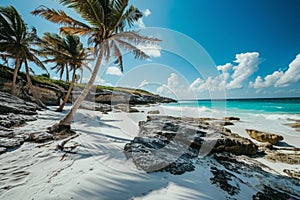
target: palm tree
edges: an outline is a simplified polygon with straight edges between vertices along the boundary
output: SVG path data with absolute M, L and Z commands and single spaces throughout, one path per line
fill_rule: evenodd
M 47 71 L 45 67 L 41 61 L 35 56 L 36 50 L 31 47 L 35 45 L 39 42 L 35 27 L 30 32 L 27 26 L 24 22 L 22 18 L 13 6 L 2 7 L 1 5 L 0 10 L 0 52 L 3 52 L 8 57 L 12 58 L 16 60 L 12 84 L 12 94 L 16 94 L 16 80 L 18 72 L 23 63 L 25 64 L 26 78 L 27 76 L 27 83 L 34 98 L 36 102 L 39 106 L 44 106 L 33 87 L 30 76 L 30 70 L 28 65 L 28 61 L 34 62 L 38 66 L 44 70 Z
M 41 6 L 32 12 L 33 15 L 39 15 L 52 22 L 61 24 L 60 32 L 68 35 L 75 34 L 83 36 L 88 36 L 88 40 L 89 44 L 94 44 L 95 50 L 97 57 L 93 71 L 89 80 L 82 92 L 75 102 L 73 106 L 66 116 L 57 124 L 52 127 L 50 131 L 55 132 L 67 132 L 71 130 L 71 124 L 73 116 L 90 90 L 96 78 L 99 69 L 103 62 L 107 62 L 112 57 L 116 58 L 115 64 L 117 64 L 123 72 L 123 59 L 122 55 L 123 51 L 129 51 L 133 53 L 136 59 L 144 59 L 149 57 L 146 53 L 137 47 L 137 45 L 157 44 L 160 40 L 153 38 L 142 36 L 135 31 L 125 30 L 130 28 L 142 17 L 142 13 L 138 9 L 131 5 L 127 10 L 128 2 L 130 0 L 59 0 L 60 3 L 65 6 L 72 9 L 79 14 L 84 21 L 88 22 L 87 24 L 79 21 L 69 16 L 62 10 L 56 10 Z
M 68 71 L 68 65 L 73 71 L 72 79 L 69 88 L 65 97 L 62 103 L 56 111 L 61 113 L 70 96 L 76 79 L 76 70 L 83 70 L 83 66 L 84 67 L 91 71 L 88 65 L 88 61 L 94 60 L 89 58 L 92 54 L 91 48 L 84 48 L 81 42 L 79 37 L 74 35 L 70 36 L 62 37 L 58 34 L 44 33 L 43 40 L 40 45 L 41 49 L 40 50 L 41 54 L 40 55 L 49 58 L 43 62 L 49 63 L 50 62 L 55 62 L 57 65 L 53 67 L 58 67 L 58 71 L 65 67 Z

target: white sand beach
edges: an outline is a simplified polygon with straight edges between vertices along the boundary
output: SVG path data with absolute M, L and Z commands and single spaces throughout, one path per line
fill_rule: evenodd
M 71 146 L 76 143 L 81 144 L 73 151 L 76 153 L 67 153 L 56 150 L 56 146 L 59 141 L 51 141 L 47 143 L 25 143 L 19 148 L 0 155 L 1 168 L 0 198 L 5 200 L 24 199 L 120 199 L 226 199 L 224 192 L 214 185 L 210 184 L 211 173 L 208 161 L 204 156 L 193 172 L 188 172 L 181 175 L 175 175 L 165 172 L 146 173 L 135 166 L 131 159 L 127 159 L 123 151 L 124 145 L 137 136 L 139 131 L 138 122 L 146 119 L 148 110 L 160 110 L 163 115 L 177 115 L 164 107 L 157 105 L 150 107 L 137 107 L 141 112 L 137 113 L 111 112 L 105 115 L 99 112 L 80 109 L 74 119 L 73 127 L 80 136 L 68 142 L 66 146 Z M 21 129 L 39 130 L 57 122 L 64 114 L 48 110 L 39 112 L 38 121 L 27 122 Z M 279 163 L 273 163 L 261 160 L 270 167 L 269 172 L 278 175 L 283 175 L 282 169 L 294 169 L 299 171 L 300 165 L 290 165 Z M 248 198 L 255 194 L 255 188 L 249 189 L 241 188 L 241 192 L 234 198 L 241 199 Z M 284 142 L 300 148 L 300 136 L 293 136 L 285 135 Z M 242 136 L 249 137 L 243 130 L 248 121 L 242 121 L 230 128 L 235 132 L 239 132 Z M 191 115 L 190 111 L 182 115 Z M 295 192 L 300 188 L 294 188 Z

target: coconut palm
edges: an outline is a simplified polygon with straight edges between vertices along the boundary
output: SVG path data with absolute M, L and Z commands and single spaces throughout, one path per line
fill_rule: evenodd
M 127 10 L 128 2 L 130 0 L 58 0 L 61 4 L 76 11 L 86 23 L 76 20 L 70 16 L 69 16 L 62 10 L 55 10 L 43 6 L 38 8 L 31 13 L 34 15 L 39 15 L 48 20 L 62 25 L 59 32 L 66 34 L 75 34 L 83 36 L 88 36 L 88 43 L 94 45 L 97 57 L 93 71 L 89 80 L 82 92 L 75 102 L 73 106 L 66 116 L 56 125 L 50 129 L 55 132 L 67 131 L 71 129 L 71 124 L 73 116 L 90 90 L 97 76 L 98 71 L 101 65 L 112 57 L 116 58 L 115 62 L 123 72 L 123 61 L 122 52 L 127 51 L 132 52 L 137 59 L 144 59 L 149 57 L 145 52 L 138 48 L 138 45 L 157 44 L 158 40 L 159 39 L 142 36 L 136 32 L 128 30 L 142 17 L 142 13 L 138 9 L 131 5 Z
M 41 61 L 35 56 L 36 50 L 31 47 L 35 45 L 39 42 L 35 27 L 30 32 L 27 26 L 15 8 L 12 6 L 2 7 L 1 5 L 0 10 L 0 52 L 2 52 L 8 57 L 15 59 L 16 63 L 14 71 L 13 79 L 12 84 L 12 94 L 16 94 L 16 80 L 18 72 L 23 63 L 25 64 L 25 68 L 27 80 L 27 83 L 34 98 L 36 102 L 39 106 L 43 106 L 42 102 L 40 101 L 36 92 L 33 87 L 30 76 L 30 70 L 28 64 L 29 61 L 34 62 L 38 66 L 44 70 L 47 71 L 45 67 Z
M 76 73 L 77 69 L 82 71 L 84 66 L 91 71 L 90 67 L 88 62 L 94 60 L 89 57 L 93 54 L 90 48 L 84 48 L 81 42 L 79 37 L 74 35 L 70 36 L 70 35 L 63 37 L 57 34 L 44 33 L 43 40 L 40 44 L 40 48 L 41 56 L 48 57 L 44 62 L 48 63 L 50 62 L 54 62 L 57 64 L 53 67 L 57 67 L 59 71 L 64 68 L 68 69 L 68 65 L 72 71 L 73 69 L 72 79 L 69 88 L 65 97 L 62 103 L 56 111 L 60 112 L 62 111 L 70 96 L 76 79 Z

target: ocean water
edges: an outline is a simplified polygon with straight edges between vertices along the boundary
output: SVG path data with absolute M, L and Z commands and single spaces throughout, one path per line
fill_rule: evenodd
M 300 114 L 300 98 L 270 98 L 266 99 L 240 99 L 218 100 L 198 100 L 184 101 L 180 101 L 176 103 L 167 104 L 166 106 L 182 107 L 201 108 L 226 111 L 228 112 L 245 113 L 252 113 L 256 114 L 260 113 L 271 114 L 271 113 L 276 114 Z
M 247 136 L 245 129 L 254 129 L 283 135 L 300 136 L 300 131 L 290 127 L 287 124 L 296 122 L 294 120 L 300 120 L 300 98 L 278 98 L 274 99 L 268 98 L 270 99 L 242 99 L 220 100 L 204 100 L 180 101 L 177 103 L 164 104 L 160 106 L 161 113 L 183 117 L 193 117 L 197 118 L 202 117 L 208 117 L 220 119 L 229 116 L 239 117 L 241 120 L 238 122 L 234 122 L 235 126 L 229 126 L 230 129 L 243 136 Z

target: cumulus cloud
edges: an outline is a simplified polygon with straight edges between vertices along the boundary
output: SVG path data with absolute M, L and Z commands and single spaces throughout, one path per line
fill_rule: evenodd
M 147 80 L 143 80 L 138 87 L 141 88 L 142 88 L 148 84 L 149 84 Z
M 294 60 L 289 64 L 289 68 L 288 69 L 280 78 L 276 83 L 275 86 L 280 87 L 282 87 L 290 85 L 291 83 L 295 83 L 300 81 L 300 54 L 298 54 Z
M 149 44 L 145 46 L 138 45 L 137 47 L 141 50 L 145 52 L 148 56 L 153 57 L 160 57 L 161 55 L 161 50 L 162 48 L 158 45 L 151 45 Z
M 151 15 L 151 11 L 148 9 L 147 8 L 144 12 L 144 16 L 147 17 L 150 15 Z
M 226 63 L 228 64 L 222 65 L 217 67 L 218 71 L 221 71 L 220 78 L 222 79 L 226 82 L 230 77 L 230 75 L 229 71 L 232 70 L 233 66 L 234 67 L 231 63 Z
M 108 67 L 106 71 L 106 74 L 110 75 L 121 76 L 122 74 L 122 73 L 118 67 L 112 66 L 110 67 Z
M 260 76 L 257 77 L 254 82 L 249 82 L 249 87 L 256 88 L 254 89 L 270 87 L 272 86 L 277 87 L 285 87 L 300 81 L 300 54 L 298 54 L 294 60 L 290 63 L 288 69 L 284 72 L 280 70 L 276 71 L 275 71 L 271 74 L 266 76 L 263 78 Z
M 257 52 L 250 52 L 246 53 L 236 54 L 236 59 L 234 62 L 239 64 L 237 66 L 233 66 L 233 73 L 231 76 L 232 79 L 226 86 L 227 89 L 231 89 L 242 88 L 243 86 L 243 82 L 247 80 L 252 74 L 258 70 L 258 66 L 260 62 L 259 55 L 259 53 Z
M 138 18 L 137 24 L 138 28 L 143 29 L 146 27 L 144 22 L 142 18 L 140 18 L 139 20 Z
M 173 92 L 171 91 L 176 91 L 177 89 L 178 84 L 179 86 L 179 78 L 177 74 L 173 73 L 171 73 L 170 78 L 169 76 L 166 86 L 165 84 L 157 88 L 156 93 L 160 94 L 165 93 L 169 94 Z
M 190 84 L 189 89 L 190 90 L 194 92 L 199 92 L 208 90 L 211 92 L 220 91 L 224 90 L 225 86 L 225 81 L 221 78 L 221 74 L 220 76 L 213 77 L 209 76 L 205 81 L 199 78 L 198 78 Z
M 251 82 L 249 83 L 249 87 L 251 87 L 255 88 L 255 89 L 268 87 L 276 85 L 276 83 L 280 78 L 280 77 L 284 75 L 285 74 L 281 71 L 275 71 L 273 74 L 269 75 L 268 75 L 264 78 L 263 78 L 260 76 L 258 76 L 255 80 L 255 82 Z
M 216 76 L 210 76 L 205 80 L 198 78 L 189 86 L 189 90 L 196 91 L 198 92 L 208 90 L 212 92 L 225 90 L 225 88 L 229 89 L 233 89 L 242 88 L 244 83 L 254 72 L 258 70 L 258 66 L 260 61 L 258 52 L 250 52 L 246 53 L 236 54 L 236 61 L 232 61 L 238 65 L 235 65 L 231 63 L 227 63 L 224 65 L 217 66 L 217 70 L 221 73 Z

